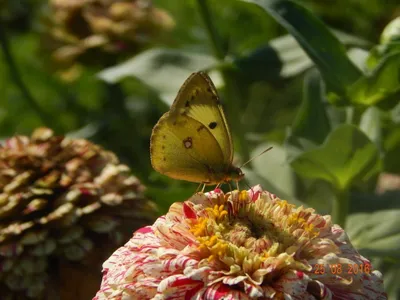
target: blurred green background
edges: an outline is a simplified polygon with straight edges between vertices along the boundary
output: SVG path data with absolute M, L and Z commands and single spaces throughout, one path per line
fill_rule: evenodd
M 150 165 L 149 142 L 152 128 L 162 114 L 168 110 L 180 86 L 192 72 L 203 70 L 209 72 L 219 91 L 235 144 L 235 165 L 240 164 L 270 146 L 274 148 L 245 167 L 247 184 L 241 183 L 241 188 L 257 184 L 291 202 L 307 204 L 323 214 L 332 214 L 335 222 L 344 225 L 354 244 L 362 254 L 372 259 L 375 267 L 383 272 L 387 291 L 391 299 L 400 299 L 400 18 L 400 6 L 396 0 L 262 1 L 135 1 L 137 14 L 128 15 L 124 6 L 130 1 L 4 0 L 0 4 L 0 35 L 2 52 L 0 56 L 0 135 L 2 140 L 17 134 L 29 135 L 37 127 L 48 126 L 60 134 L 88 139 L 114 152 L 147 187 L 147 195 L 160 206 L 160 214 L 165 212 L 171 203 L 185 200 L 196 191 L 197 184 L 173 180 L 155 172 Z

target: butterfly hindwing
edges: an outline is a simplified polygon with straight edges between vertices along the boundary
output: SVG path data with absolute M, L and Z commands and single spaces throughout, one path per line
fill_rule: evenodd
M 223 154 L 216 140 L 208 130 L 204 130 L 203 124 L 189 117 L 182 117 L 177 120 L 167 112 L 159 121 L 153 130 L 151 141 L 151 161 L 154 168 L 161 173 L 173 178 L 197 182 L 205 182 L 215 181 L 219 174 L 223 178 L 223 172 L 224 166 L 221 162 L 223 161 Z

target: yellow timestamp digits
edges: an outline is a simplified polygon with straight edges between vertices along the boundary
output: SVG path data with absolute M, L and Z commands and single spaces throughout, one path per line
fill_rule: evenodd
M 361 274 L 370 274 L 371 272 L 371 265 L 369 264 L 344 264 L 338 263 L 340 264 L 314 264 L 312 272 L 317 275 L 323 275 L 328 272 L 331 274 L 335 275 L 348 274 L 354 275 Z

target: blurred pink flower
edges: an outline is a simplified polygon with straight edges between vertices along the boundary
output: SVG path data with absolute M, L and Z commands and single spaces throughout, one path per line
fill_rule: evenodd
M 197 193 L 187 201 L 174 203 L 167 214 L 156 221 L 154 225 L 143 228 L 137 231 L 126 245 L 118 249 L 103 265 L 103 278 L 101 287 L 94 299 L 298 299 L 386 299 L 381 272 L 372 269 L 370 262 L 353 248 L 344 230 L 337 225 L 331 224 L 330 216 L 317 215 L 313 209 L 294 206 L 257 186 L 248 191 L 235 191 L 225 194 L 220 189 L 207 193 Z

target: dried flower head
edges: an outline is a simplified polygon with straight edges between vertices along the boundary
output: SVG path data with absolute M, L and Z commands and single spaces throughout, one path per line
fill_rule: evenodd
M 163 32 L 168 31 L 174 27 L 174 21 L 166 12 L 153 6 L 150 0 L 49 0 L 50 13 L 45 23 L 47 28 L 44 38 L 45 45 L 52 53 L 52 57 L 66 79 L 69 74 L 72 80 L 81 65 L 100 65 L 104 67 L 120 58 L 134 55 L 153 42 Z
M 119 163 L 115 155 L 84 139 L 68 139 L 61 136 L 55 136 L 50 129 L 41 128 L 34 131 L 31 137 L 23 136 L 16 136 L 6 141 L 0 148 L 0 289 L 1 299 L 23 299 L 27 297 L 40 299 L 52 288 L 54 279 L 60 276 L 60 264 L 64 262 L 73 262 L 78 265 L 90 264 L 94 257 L 100 256 L 98 261 L 94 261 L 93 272 L 97 272 L 97 264 L 110 254 L 113 248 L 119 246 L 133 228 L 138 228 L 151 220 L 154 213 L 154 207 L 143 195 L 144 188 L 136 177 L 131 175 L 128 167 Z
M 101 287 L 94 299 L 289 299 L 386 299 L 380 272 L 372 269 L 370 262 L 359 254 L 352 246 L 342 228 L 331 223 L 330 217 L 316 214 L 313 209 L 297 208 L 256 186 L 248 191 L 236 191 L 226 194 L 218 190 L 205 194 L 199 193 L 183 203 L 174 203 L 167 214 L 156 221 L 154 225 L 139 229 L 127 244 L 116 251 L 103 265 L 103 279 Z

